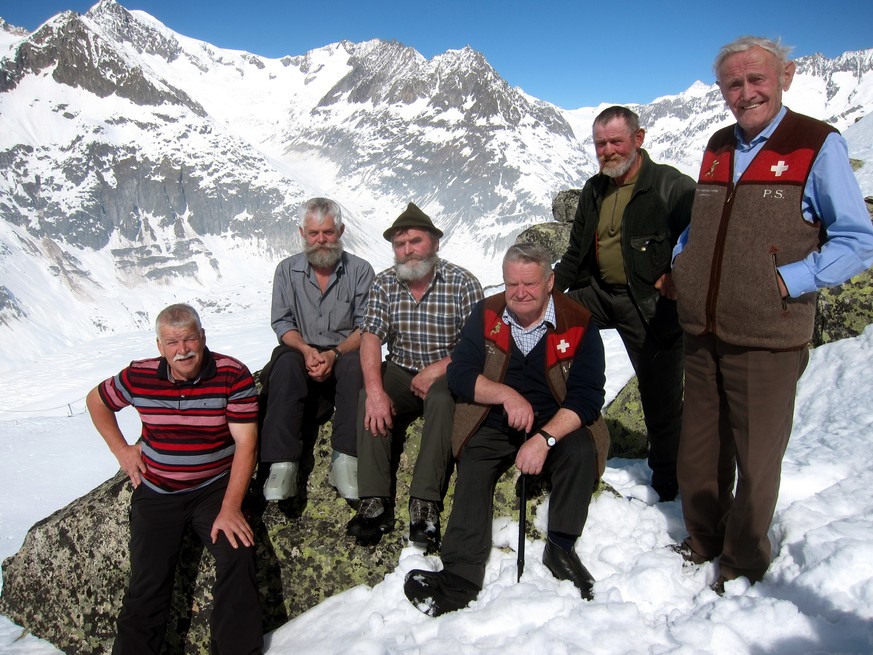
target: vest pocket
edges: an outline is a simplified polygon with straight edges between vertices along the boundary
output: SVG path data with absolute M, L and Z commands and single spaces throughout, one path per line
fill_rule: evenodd
M 787 303 L 787 298 L 782 296 L 779 287 L 779 282 L 780 276 L 778 272 L 776 253 L 772 253 L 772 260 L 774 280 L 777 295 L 780 299 L 783 312 L 788 310 Z

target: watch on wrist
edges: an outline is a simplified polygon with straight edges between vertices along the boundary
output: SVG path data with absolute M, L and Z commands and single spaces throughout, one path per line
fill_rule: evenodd
M 332 347 L 328 349 L 332 351 L 335 353 L 335 362 L 340 360 L 342 356 L 342 354 L 336 346 Z
M 551 448 L 555 446 L 557 442 L 557 438 L 552 435 L 544 430 L 539 430 L 538 432 L 545 440 L 548 447 Z

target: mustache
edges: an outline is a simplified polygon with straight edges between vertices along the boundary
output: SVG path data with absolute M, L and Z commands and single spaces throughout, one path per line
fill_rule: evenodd
M 178 353 L 173 357 L 173 361 L 176 362 L 181 361 L 195 357 L 198 354 L 194 351 L 189 351 L 185 353 Z
M 395 263 L 400 264 L 405 264 L 411 262 L 425 262 L 430 260 L 434 255 L 423 255 L 411 254 L 406 256 L 397 256 L 395 259 Z

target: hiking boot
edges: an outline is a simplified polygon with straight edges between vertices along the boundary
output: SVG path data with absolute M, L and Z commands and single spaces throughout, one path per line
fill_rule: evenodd
M 437 546 L 440 541 L 440 516 L 438 504 L 434 501 L 430 501 L 411 497 L 409 504 L 410 525 L 409 530 L 409 540 L 420 547 Z
M 694 565 L 701 565 L 709 561 L 708 559 L 694 551 L 690 545 L 689 539 L 686 539 L 681 542 L 669 545 L 670 550 L 681 556 L 683 560 L 683 567 L 688 567 Z
M 332 460 L 328 477 L 328 483 L 337 490 L 340 495 L 348 501 L 358 501 L 357 468 L 357 458 L 334 450 L 332 456 Z
M 379 542 L 383 533 L 393 530 L 394 524 L 394 515 L 393 508 L 386 497 L 368 497 L 361 499 L 356 515 L 348 523 L 346 527 L 347 535 L 355 537 L 361 545 L 372 545 Z
M 276 462 L 271 465 L 269 476 L 264 486 L 263 492 L 264 496 L 267 501 L 280 501 L 297 495 L 297 486 L 299 466 L 297 462 Z
M 462 577 L 444 570 L 437 572 L 426 570 L 412 570 L 406 576 L 404 586 L 404 593 L 416 609 L 432 617 L 437 617 L 446 613 L 459 610 L 467 606 L 477 597 L 480 590 L 476 585 Z
M 573 549 L 566 551 L 556 544 L 549 540 L 546 544 L 543 557 L 543 562 L 557 580 L 570 580 L 580 591 L 583 599 L 589 600 L 593 599 L 593 590 L 594 578 L 581 562 L 578 556 Z

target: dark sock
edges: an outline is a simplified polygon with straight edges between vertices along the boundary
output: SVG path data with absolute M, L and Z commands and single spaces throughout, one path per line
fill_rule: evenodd
M 550 541 L 562 549 L 567 552 L 571 551 L 574 547 L 577 537 L 577 536 L 555 531 L 549 530 L 547 536 L 549 541 Z

